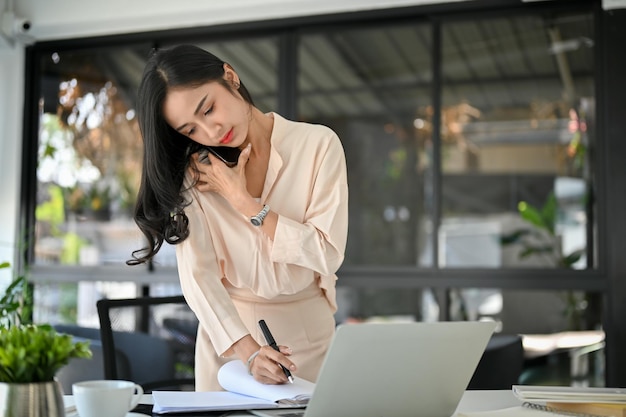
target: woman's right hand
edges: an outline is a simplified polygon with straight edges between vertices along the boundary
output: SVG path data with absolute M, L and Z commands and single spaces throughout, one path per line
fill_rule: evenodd
M 268 345 L 265 345 L 260 348 L 259 352 L 250 363 L 249 369 L 255 380 L 264 384 L 270 384 L 274 385 L 287 383 L 288 379 L 280 365 L 288 369 L 293 373 L 297 370 L 296 366 L 288 357 L 292 352 L 289 347 L 281 345 L 279 347 L 280 351 L 277 351 Z

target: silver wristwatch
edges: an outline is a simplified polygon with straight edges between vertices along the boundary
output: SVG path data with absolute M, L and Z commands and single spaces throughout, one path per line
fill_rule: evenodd
M 270 209 L 270 207 L 266 204 L 265 204 L 260 212 L 254 216 L 250 217 L 250 221 L 254 226 L 258 226 L 257 227 L 262 225 L 264 220 Z

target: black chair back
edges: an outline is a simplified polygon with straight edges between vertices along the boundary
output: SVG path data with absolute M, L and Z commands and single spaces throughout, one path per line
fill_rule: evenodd
M 157 389 L 180 390 L 194 390 L 194 375 L 193 371 L 196 334 L 198 323 L 182 295 L 163 297 L 143 297 L 123 299 L 102 299 L 97 302 L 97 308 L 100 324 L 100 337 L 103 351 L 104 367 L 104 375 L 106 379 L 129 379 L 143 386 L 145 393 Z M 128 360 L 126 364 L 120 364 L 116 357 L 116 351 L 124 353 Z
M 472 390 L 510 390 L 512 385 L 518 384 L 524 361 L 524 353 L 521 335 L 517 335 L 494 334 L 491 338 L 480 360 L 469 384 L 467 389 Z

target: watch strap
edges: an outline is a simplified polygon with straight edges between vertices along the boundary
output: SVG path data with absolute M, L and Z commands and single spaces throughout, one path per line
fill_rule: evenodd
M 266 204 L 265 204 L 260 212 L 250 218 L 250 222 L 255 226 L 261 226 L 270 209 L 270 207 Z

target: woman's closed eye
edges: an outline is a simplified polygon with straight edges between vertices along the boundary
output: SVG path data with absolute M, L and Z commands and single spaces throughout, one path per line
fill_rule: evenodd
M 185 132 L 186 136 L 191 137 L 195 131 L 196 130 L 194 126 L 193 128 L 190 128 L 186 133 Z M 212 106 L 208 108 L 203 112 L 204 117 L 205 116 L 208 116 L 213 110 L 213 106 Z

